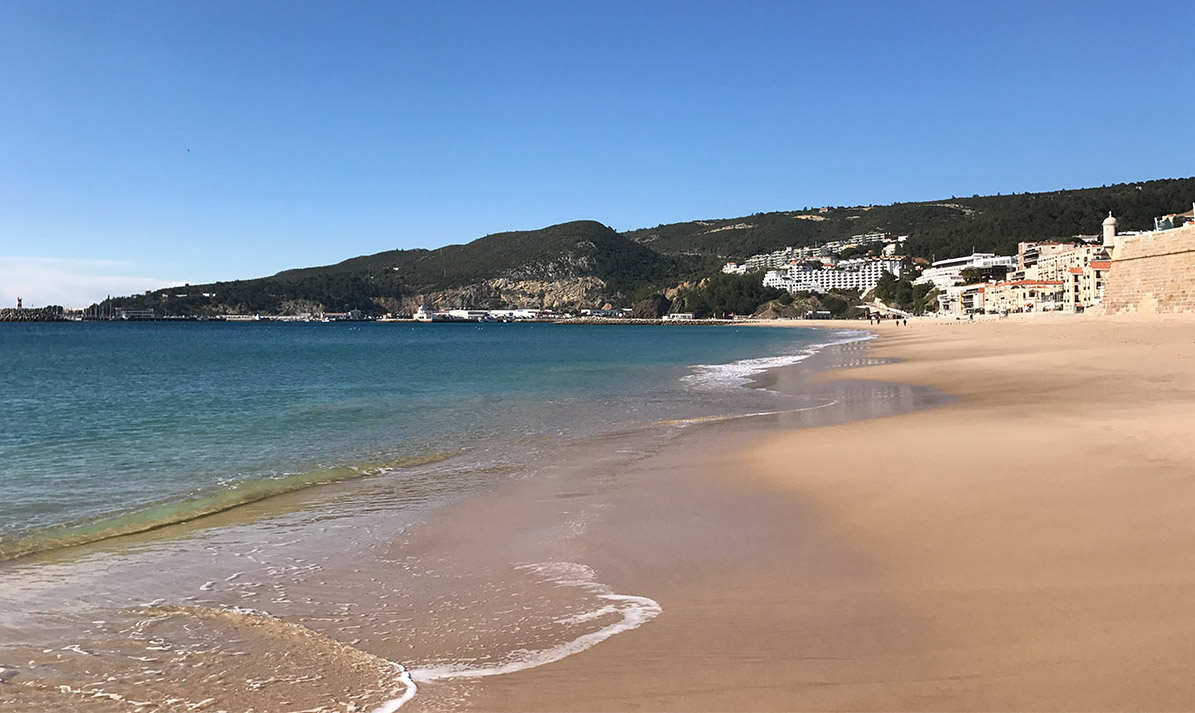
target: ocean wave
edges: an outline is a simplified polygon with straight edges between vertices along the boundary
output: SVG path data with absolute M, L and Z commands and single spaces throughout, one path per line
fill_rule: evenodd
M 859 330 L 842 330 L 829 332 L 830 340 L 809 345 L 794 353 L 767 357 L 745 359 L 723 364 L 693 365 L 693 372 L 681 378 L 691 388 L 699 390 L 723 390 L 742 386 L 749 383 L 753 377 L 767 370 L 799 363 L 828 347 L 869 340 L 875 337 L 872 333 Z

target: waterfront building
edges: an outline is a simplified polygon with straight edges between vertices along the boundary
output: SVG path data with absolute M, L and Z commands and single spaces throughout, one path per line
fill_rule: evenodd
M 983 314 L 986 308 L 985 295 L 988 282 L 965 285 L 957 285 L 948 287 L 940 291 L 938 296 L 939 308 L 939 313 L 944 315 L 965 316 L 972 314 Z
M 936 261 L 916 280 L 915 284 L 931 283 L 941 291 L 960 283 L 963 270 L 970 268 L 978 271 L 987 279 L 1001 279 L 1016 266 L 1016 259 L 1010 256 L 999 256 L 993 253 L 973 253 L 972 255 Z
M 1079 244 L 1072 242 L 1044 241 L 1031 241 L 1018 243 L 1017 268 L 1017 279 L 1038 279 L 1037 266 L 1042 259 L 1077 248 Z
M 1063 298 L 1063 281 L 1027 280 L 1017 280 L 993 283 L 986 286 L 984 290 L 984 311 L 988 313 L 1013 313 L 1054 311 L 1062 308 Z
M 1066 250 L 1056 251 L 1040 259 L 1036 265 L 1036 276 L 1029 276 L 1029 280 L 1035 278 L 1040 280 L 1063 281 L 1072 268 L 1083 268 L 1094 260 L 1107 260 L 1109 256 L 1106 246 L 1101 244 L 1087 244 L 1072 247 Z
M 1093 260 L 1081 266 L 1069 268 L 1064 278 L 1063 299 L 1063 309 L 1072 312 L 1080 312 L 1098 304 L 1103 300 L 1106 276 L 1111 267 L 1111 260 Z
M 364 313 L 358 309 L 353 309 L 346 312 L 324 312 L 322 316 L 322 321 L 326 322 L 345 321 L 362 321 L 365 317 Z
M 810 292 L 825 293 L 832 289 L 869 291 L 877 285 L 885 271 L 898 279 L 903 273 L 904 262 L 901 258 L 883 257 L 879 258 L 855 258 L 838 261 L 835 266 L 818 268 L 803 264 L 793 264 L 782 270 L 771 270 L 764 276 L 763 285 L 792 292 Z

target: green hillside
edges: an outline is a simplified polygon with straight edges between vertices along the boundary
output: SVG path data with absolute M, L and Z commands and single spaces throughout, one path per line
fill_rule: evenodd
M 114 307 L 153 309 L 159 315 L 363 310 L 374 315 L 421 295 L 442 295 L 455 290 L 458 301 L 467 301 L 473 289 L 491 303 L 512 298 L 496 296 L 492 284 L 497 279 L 563 284 L 588 280 L 585 300 L 630 304 L 655 290 L 715 274 L 723 262 L 791 246 L 808 246 L 878 232 L 909 236 L 903 250 L 910 256 L 940 259 L 968 254 L 973 250 L 1013 254 L 1019 241 L 1067 238 L 1078 234 L 1097 235 L 1109 210 L 1117 216 L 1121 230 L 1150 230 L 1156 216 L 1189 209 L 1195 197 L 1195 178 L 1181 178 L 1046 193 L 960 198 L 882 206 L 816 208 L 664 225 L 621 233 L 595 221 L 575 221 L 538 230 L 499 233 L 433 250 L 397 250 L 352 258 L 334 265 L 288 270 L 266 278 L 176 288 L 112 300 Z M 603 285 L 596 294 L 591 287 L 595 278 Z
M 497 276 L 521 279 L 557 279 L 561 277 L 594 276 L 604 280 L 613 292 L 627 291 L 644 282 L 663 278 L 674 272 L 677 261 L 666 258 L 649 248 L 629 240 L 608 227 L 593 221 L 575 221 L 538 230 L 492 234 L 463 245 L 450 245 L 434 250 L 397 250 L 353 258 L 331 266 L 283 271 L 269 279 L 284 281 L 296 281 L 340 275 L 366 275 L 382 280 L 388 271 L 407 290 L 418 292 L 464 286 Z
M 384 300 L 400 300 L 405 297 L 474 285 L 495 278 L 547 281 L 594 277 L 604 282 L 607 299 L 627 299 L 636 288 L 681 274 L 683 260 L 660 254 L 621 235 L 610 228 L 593 221 L 575 221 L 538 230 L 493 234 L 463 245 L 452 245 L 433 250 L 397 250 L 352 258 L 333 265 L 289 270 L 265 278 L 174 288 L 113 300 L 116 307 L 153 309 L 160 315 L 288 312 L 288 303 L 311 303 L 329 311 L 359 309 L 372 314 L 385 312 Z
M 1078 234 L 1097 234 L 1109 210 L 1117 216 L 1121 230 L 1152 230 L 1154 217 L 1188 209 L 1195 198 L 1195 177 L 1114 185 L 1108 187 L 1003 196 L 951 197 L 935 201 L 849 208 L 839 207 L 752 215 L 744 217 L 680 223 L 626 232 L 627 236 L 663 254 L 704 257 L 707 265 L 791 246 L 798 247 L 848 239 L 854 235 L 879 232 L 910 236 L 905 248 L 908 255 L 941 259 L 970 253 L 972 249 L 1014 254 L 1018 242 L 1069 237 Z

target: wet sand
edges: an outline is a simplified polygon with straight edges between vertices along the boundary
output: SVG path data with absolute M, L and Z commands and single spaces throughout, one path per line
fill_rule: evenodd
M 624 473 L 605 511 L 579 539 L 580 556 L 613 588 L 653 597 L 663 608 L 658 619 L 556 663 L 487 680 L 468 699 L 475 710 L 1127 710 L 1195 709 L 1195 444 L 1195 319 L 1064 317 L 985 322 L 884 324 L 870 356 L 904 361 L 828 373 L 824 378 L 927 385 L 959 397 L 956 402 L 910 414 L 776 433 L 774 422 L 705 425 Z

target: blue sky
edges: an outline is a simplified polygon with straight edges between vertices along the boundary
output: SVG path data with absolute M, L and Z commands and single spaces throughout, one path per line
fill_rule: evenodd
M 249 278 L 395 248 L 437 247 L 500 231 L 532 229 L 573 219 L 594 219 L 623 230 L 671 222 L 822 205 L 849 205 L 1081 187 L 1195 174 L 1191 119 L 1195 112 L 1195 2 L 580 2 L 303 2 L 0 0 L 0 304 L 77 304 L 168 284 Z

